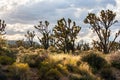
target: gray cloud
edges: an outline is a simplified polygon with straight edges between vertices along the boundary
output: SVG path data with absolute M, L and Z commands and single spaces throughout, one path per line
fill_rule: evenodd
M 42 19 L 47 19 L 51 21 L 55 21 L 57 18 L 64 17 L 68 17 L 66 16 L 73 18 L 75 17 L 74 13 L 77 11 L 76 8 L 80 8 L 81 9 L 86 8 L 86 10 L 91 9 L 97 8 L 96 9 L 100 7 L 100 8 L 102 7 L 106 7 L 106 4 L 110 4 L 115 5 L 115 1 L 113 0 L 85 0 L 87 1 L 81 0 L 69 0 L 71 1 L 65 0 L 59 0 L 61 1 L 55 0 L 43 0 L 45 1 L 36 2 L 38 3 L 28 4 L 17 6 L 17 9 L 13 10 L 12 11 L 11 13 L 7 14 L 6 18 L 9 18 L 9 22 L 13 23 L 17 22 L 26 23 L 34 23 L 34 22 L 39 20 Z M 87 13 L 88 13 L 88 11 L 84 11 L 82 12 L 81 10 L 82 15 L 81 13 L 82 16 Z M 14 4 L 10 4 L 13 5 L 14 7 L 19 4 L 15 3 L 12 3 Z

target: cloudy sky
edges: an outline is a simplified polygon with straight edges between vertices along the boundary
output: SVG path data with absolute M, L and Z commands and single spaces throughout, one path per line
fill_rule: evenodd
M 48 20 L 50 23 L 50 27 L 54 27 L 54 26 L 57 22 L 57 20 L 64 17 L 67 19 L 67 18 L 71 18 L 74 21 L 76 21 L 77 25 L 81 26 L 82 28 L 78 36 L 77 42 L 78 42 L 82 39 L 88 42 L 88 41 L 92 41 L 92 39 L 97 39 L 96 35 L 89 29 L 89 26 L 83 23 L 84 18 L 86 17 L 89 12 L 92 12 L 98 14 L 102 9 L 106 10 L 108 9 L 112 10 L 117 13 L 117 14 L 116 18 L 119 22 L 112 27 L 113 34 L 119 30 L 120 28 L 120 0 L 0 0 L 0 19 L 5 20 L 7 25 L 6 30 L 7 34 L 5 35 L 7 39 L 12 40 L 24 39 L 25 38 L 24 35 L 25 34 L 27 30 L 34 31 L 36 31 L 36 35 L 40 35 L 34 28 L 33 26 L 38 24 L 39 20 L 40 21 Z M 120 40 L 120 36 L 119 38 L 116 40 Z M 37 41 L 37 37 L 35 40 Z M 113 38 L 112 36 L 111 38 Z

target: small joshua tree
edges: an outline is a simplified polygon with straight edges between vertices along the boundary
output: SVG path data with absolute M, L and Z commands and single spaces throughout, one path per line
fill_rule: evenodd
M 89 13 L 87 17 L 85 18 L 84 23 L 89 24 L 91 24 L 89 25 L 93 28 L 92 29 L 97 35 L 99 39 L 99 41 L 94 41 L 94 43 L 101 49 L 98 49 L 104 52 L 102 53 L 109 53 L 111 50 L 112 46 L 115 46 L 113 45 L 116 39 L 120 34 L 120 29 L 117 34 L 116 32 L 114 39 L 112 40 L 114 41 L 110 41 L 111 32 L 110 27 L 117 22 L 119 21 L 115 20 L 116 14 L 115 12 L 114 14 L 114 12 L 110 10 L 105 10 L 107 11 L 103 10 L 100 12 L 100 16 L 97 16 L 93 13 Z
M 42 34 L 42 38 L 38 37 L 39 41 L 44 48 L 44 49 L 48 49 L 50 45 L 50 40 L 51 38 L 49 29 L 48 31 L 49 22 L 47 21 L 45 21 L 43 25 L 42 21 L 40 21 L 39 25 L 35 26 L 34 27 Z
M 0 35 L 2 35 L 6 33 L 5 30 L 6 25 L 4 20 L 2 20 L 4 21 L 0 20 Z
M 16 47 L 22 47 L 20 46 L 25 47 L 25 43 L 23 38 L 22 40 L 18 40 L 14 43 L 16 43 Z
M 4 20 L 0 20 L 0 47 L 2 47 L 6 45 L 6 40 L 2 38 L 2 34 L 3 35 L 6 33 L 5 30 L 6 25 Z
M 27 39 L 30 45 L 30 47 L 33 47 L 34 43 L 33 38 L 34 40 L 35 34 L 34 30 L 33 32 L 27 31 L 27 35 L 26 33 L 25 36 Z

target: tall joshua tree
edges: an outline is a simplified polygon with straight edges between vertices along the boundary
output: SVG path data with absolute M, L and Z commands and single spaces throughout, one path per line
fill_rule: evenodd
M 49 22 L 47 21 L 45 21 L 43 25 L 42 21 L 40 21 L 39 25 L 35 26 L 34 27 L 42 34 L 42 38 L 39 38 L 38 36 L 39 41 L 42 45 L 44 48 L 44 49 L 48 49 L 48 48 L 50 45 L 50 31 L 48 30 Z
M 27 39 L 30 45 L 30 47 L 33 47 L 34 43 L 33 38 L 34 40 L 35 34 L 34 30 L 33 32 L 31 32 L 28 30 L 26 34 L 25 35 L 25 36 Z
M 114 41 L 110 41 L 111 32 L 110 27 L 114 24 L 118 22 L 116 19 L 115 21 L 116 13 L 114 13 L 114 12 L 110 10 L 105 10 L 107 11 L 103 10 L 100 12 L 100 16 L 97 16 L 93 13 L 89 13 L 87 17 L 85 18 L 84 23 L 89 24 L 90 24 L 90 25 L 92 29 L 97 35 L 99 39 L 99 41 L 95 41 L 95 42 L 99 47 L 101 51 L 102 49 L 103 53 L 109 53 L 111 51 L 111 47 L 114 46 L 113 44 L 118 36 L 120 35 L 120 29 L 117 34 L 116 32 L 114 39 L 112 40 Z
M 0 20 L 0 47 L 2 47 L 6 45 L 6 40 L 2 38 L 2 34 L 3 35 L 6 33 L 5 30 L 6 25 L 4 20 Z
M 2 20 L 4 21 L 0 20 L 0 35 L 6 34 L 5 33 L 5 29 L 6 25 L 4 20 Z
M 73 53 L 74 52 L 75 40 L 77 36 L 77 35 L 79 32 L 81 28 L 81 27 L 75 25 L 77 24 L 73 21 L 72 23 L 72 20 L 68 18 L 67 22 L 63 17 L 62 19 L 58 20 L 57 24 L 54 28 L 53 30 L 54 34 L 54 36 L 56 39 L 56 44 L 58 48 L 63 50 L 65 52 L 63 53 L 68 52 L 69 52 L 71 49 Z

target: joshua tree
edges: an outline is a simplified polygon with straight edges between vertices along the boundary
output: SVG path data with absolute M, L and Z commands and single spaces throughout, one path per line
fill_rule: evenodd
M 79 42 L 76 48 L 78 50 L 85 51 L 90 50 L 90 48 L 89 43 L 87 43 L 82 40 L 81 40 L 80 44 Z
M 51 38 L 49 29 L 48 31 L 49 22 L 47 21 L 45 21 L 43 25 L 42 21 L 40 21 L 40 24 L 36 26 L 33 26 L 42 34 L 42 38 L 39 38 L 38 36 L 39 41 L 42 45 L 44 48 L 44 49 L 48 49 L 48 48 L 50 45 L 50 40 Z
M 6 25 L 4 20 L 2 20 L 4 21 L 0 20 L 0 35 L 6 34 L 5 33 L 5 29 Z
M 6 40 L 2 38 L 2 34 L 3 35 L 6 33 L 5 30 L 6 25 L 4 20 L 0 20 L 0 47 L 6 46 Z
M 25 47 L 25 43 L 23 38 L 22 40 L 18 40 L 15 42 L 17 47 L 23 46 L 24 47 Z
M 100 12 L 100 16 L 97 16 L 93 13 L 89 13 L 87 17 L 85 18 L 84 23 L 89 24 L 91 24 L 89 25 L 93 28 L 92 29 L 97 35 L 99 39 L 99 41 L 94 41 L 96 45 L 97 44 L 101 51 L 102 49 L 103 53 L 109 53 L 111 50 L 112 46 L 115 46 L 113 44 L 118 36 L 120 35 L 120 31 L 119 29 L 118 34 L 117 32 L 113 40 L 114 41 L 110 41 L 111 32 L 110 27 L 117 22 L 119 21 L 115 20 L 116 14 L 115 12 L 114 14 L 114 12 L 110 10 L 105 10 L 107 11 L 103 10 Z
M 56 45 L 58 48 L 63 50 L 65 52 L 63 53 L 68 52 L 69 52 L 71 49 L 73 53 L 74 52 L 75 40 L 77 36 L 77 35 L 79 32 L 81 28 L 82 27 L 76 26 L 76 24 L 73 20 L 73 25 L 71 19 L 68 19 L 67 21 L 63 18 L 59 20 L 58 20 L 57 24 L 54 28 L 53 30 L 54 34 L 54 36 L 56 39 Z
M 34 30 L 33 32 L 27 31 L 27 35 L 26 33 L 25 36 L 27 39 L 30 45 L 30 47 L 33 47 L 34 43 L 33 38 L 34 40 L 35 34 Z

